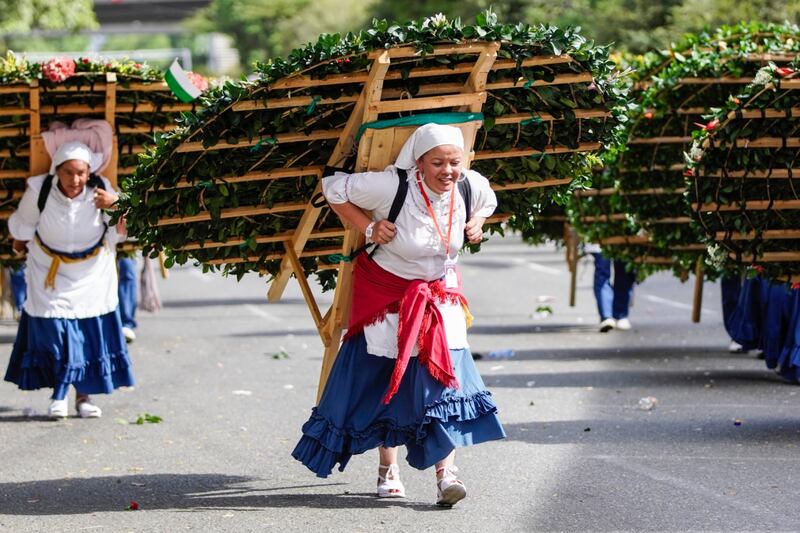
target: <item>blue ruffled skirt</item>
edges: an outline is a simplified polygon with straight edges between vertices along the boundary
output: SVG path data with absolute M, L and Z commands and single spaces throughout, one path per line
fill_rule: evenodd
M 743 346 L 747 350 L 759 348 L 764 331 L 764 324 L 763 319 L 766 312 L 766 303 L 768 287 L 768 283 L 760 277 L 754 277 L 744 281 L 739 296 L 738 304 L 732 314 L 726 328 L 732 339 Z
M 794 290 L 788 291 L 783 288 L 785 294 L 782 303 L 782 319 L 781 323 L 783 336 L 783 342 L 775 358 L 767 358 L 767 366 L 776 370 L 783 378 L 795 382 L 800 382 L 800 290 Z
M 133 386 L 134 382 L 128 350 L 121 331 L 121 322 L 119 310 L 101 316 L 77 319 L 31 317 L 26 312 L 22 313 L 15 342 L 4 380 L 17 384 L 22 390 L 33 390 L 43 388 L 54 388 L 53 399 L 65 399 L 70 384 L 80 392 L 86 394 L 110 393 L 118 387 Z
M 395 363 L 395 359 L 367 354 L 365 337 L 361 334 L 346 341 L 341 347 L 320 402 L 302 429 L 303 434 L 292 455 L 320 477 L 327 477 L 337 464 L 342 472 L 352 456 L 380 446 L 391 447 L 406 445 L 407 461 L 414 468 L 425 469 L 446 457 L 456 448 L 504 438 L 505 433 L 496 414 L 497 409 L 479 374 L 468 349 L 449 350 L 460 387 L 456 389 L 447 388 L 434 380 L 414 357 L 410 361 L 397 392 L 388 406 L 382 403 Z

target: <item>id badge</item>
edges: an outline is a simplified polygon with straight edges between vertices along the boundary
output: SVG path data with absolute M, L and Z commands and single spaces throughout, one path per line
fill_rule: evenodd
M 447 258 L 444 263 L 445 276 L 445 287 L 448 289 L 458 289 L 458 281 L 456 267 L 456 263 L 454 260 Z

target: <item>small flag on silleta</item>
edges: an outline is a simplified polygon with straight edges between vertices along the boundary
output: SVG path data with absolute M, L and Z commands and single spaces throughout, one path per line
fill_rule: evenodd
M 177 98 L 183 102 L 188 103 L 194 100 L 202 93 L 201 89 L 194 85 L 185 71 L 180 67 L 177 57 L 167 71 L 164 77 L 166 82 Z

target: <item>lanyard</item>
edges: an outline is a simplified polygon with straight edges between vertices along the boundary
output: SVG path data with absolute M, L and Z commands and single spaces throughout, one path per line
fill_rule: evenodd
M 450 190 L 451 196 L 449 209 L 448 226 L 448 230 L 446 239 L 440 227 L 436 216 L 434 212 L 430 201 L 423 187 L 421 180 L 417 180 L 418 185 L 423 198 L 426 204 L 427 209 L 432 219 L 442 242 L 445 246 L 445 253 L 449 258 L 450 250 L 452 224 L 454 209 L 455 190 Z

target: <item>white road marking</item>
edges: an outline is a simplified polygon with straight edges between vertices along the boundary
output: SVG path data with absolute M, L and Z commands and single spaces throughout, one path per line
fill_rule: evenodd
M 251 313 L 255 315 L 266 319 L 272 322 L 277 323 L 281 323 L 282 321 L 281 319 L 251 304 L 245 304 L 244 307 Z
M 651 302 L 661 304 L 680 309 L 688 310 L 692 310 L 694 308 L 690 305 L 657 296 L 647 294 L 643 296 L 647 300 Z M 720 313 L 713 309 L 702 307 L 701 309 L 703 313 L 706 313 L 718 315 Z

